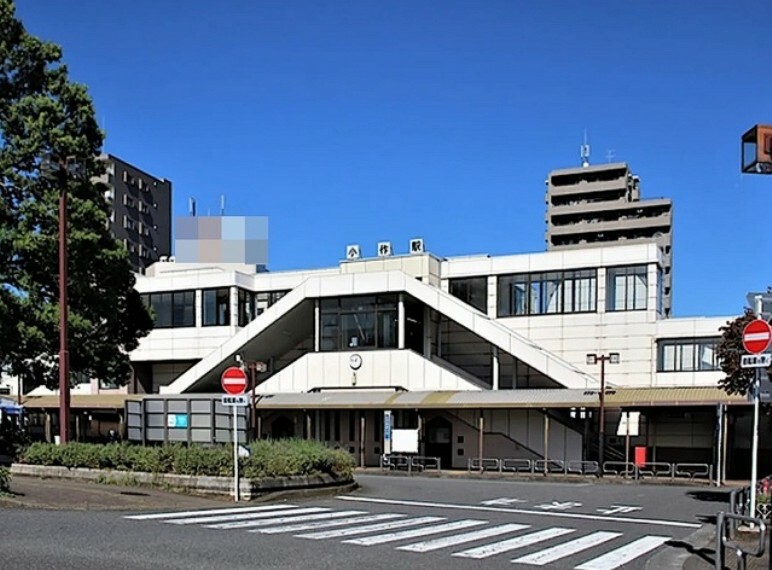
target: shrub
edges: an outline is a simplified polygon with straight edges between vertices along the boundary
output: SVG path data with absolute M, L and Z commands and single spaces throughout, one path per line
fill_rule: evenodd
M 156 473 L 170 473 L 186 475 L 229 476 L 233 470 L 233 447 L 171 444 L 157 447 L 134 445 L 125 443 L 97 444 L 72 443 L 62 446 L 44 443 L 32 443 L 22 454 L 21 463 L 48 466 L 81 467 L 122 471 L 136 471 Z M 298 475 L 328 474 L 337 476 L 350 477 L 354 466 L 353 458 L 345 451 L 331 449 L 318 442 L 294 439 L 273 441 L 267 440 L 252 443 L 250 457 L 239 459 L 243 476 L 249 478 L 280 477 Z
M 9 469 L 0 467 L 0 494 L 6 494 L 10 492 L 10 485 L 11 475 Z

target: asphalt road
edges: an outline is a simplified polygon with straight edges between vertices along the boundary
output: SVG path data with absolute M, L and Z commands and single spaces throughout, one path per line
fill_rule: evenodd
M 360 490 L 348 495 L 259 503 L 193 505 L 188 497 L 173 509 L 165 500 L 163 508 L 120 511 L 47 510 L 12 508 L 0 509 L 0 566 L 4 569 L 48 569 L 157 568 L 361 569 L 421 568 L 426 569 L 547 568 L 588 570 L 643 569 L 648 558 L 664 549 L 673 548 L 723 508 L 725 493 L 686 487 L 531 482 L 359 475 Z

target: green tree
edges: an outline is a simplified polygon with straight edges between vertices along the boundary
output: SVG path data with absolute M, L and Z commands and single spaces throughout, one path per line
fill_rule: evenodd
M 726 376 L 719 381 L 719 386 L 730 394 L 747 394 L 755 378 L 755 369 L 741 368 L 741 356 L 746 353 L 742 343 L 742 332 L 746 325 L 756 318 L 754 311 L 747 307 L 743 314 L 720 328 L 722 336 L 717 348 L 717 357 L 722 370 Z M 772 367 L 768 372 L 772 373 Z
M 16 17 L 13 0 L 0 0 L 0 323 L 0 362 L 6 370 L 23 377 L 27 387 L 42 384 L 56 386 L 58 375 L 58 206 L 60 193 L 65 188 L 69 197 L 68 219 L 70 367 L 74 374 L 122 383 L 129 377 L 129 354 L 153 324 L 134 287 L 135 280 L 124 248 L 112 237 L 108 228 L 110 206 L 105 196 L 106 186 L 96 180 L 106 171 L 99 157 L 104 137 L 97 124 L 93 105 L 85 87 L 69 80 L 60 47 L 30 35 Z M 71 157 L 70 165 L 78 165 L 74 171 L 46 169 L 46 164 L 58 164 Z

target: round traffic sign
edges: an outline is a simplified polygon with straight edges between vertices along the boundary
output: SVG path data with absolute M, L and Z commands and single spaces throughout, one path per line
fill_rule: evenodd
M 772 329 L 768 323 L 761 319 L 757 319 L 750 322 L 743 330 L 742 339 L 743 345 L 746 351 L 753 354 L 758 354 L 764 352 L 769 346 L 772 339 Z
M 221 384 L 223 388 L 228 394 L 235 395 L 242 394 L 246 388 L 248 383 L 246 374 L 240 367 L 228 367 L 223 373 L 221 377 Z

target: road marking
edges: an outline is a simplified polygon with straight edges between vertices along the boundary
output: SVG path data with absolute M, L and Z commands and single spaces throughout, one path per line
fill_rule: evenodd
M 179 518 L 198 515 L 214 515 L 235 513 L 256 512 L 270 510 L 275 510 L 295 508 L 293 505 L 266 505 L 268 506 L 230 508 L 224 509 L 202 510 L 177 512 L 157 513 L 125 516 L 122 518 L 133 520 L 150 520 L 168 518 Z
M 349 496 L 338 496 L 337 499 L 346 501 L 367 502 L 371 503 L 423 507 L 480 511 L 564 518 L 636 524 L 643 524 L 684 528 L 702 528 L 700 524 L 679 521 L 626 517 L 605 516 L 589 514 L 545 511 L 538 511 L 523 509 L 456 504 L 402 500 Z
M 311 507 L 313 508 L 299 508 L 284 510 L 280 513 L 272 512 L 266 512 L 239 514 L 216 516 L 212 517 L 208 516 L 169 520 L 163 522 L 167 524 L 186 525 L 205 523 L 209 523 L 226 522 L 239 520 L 256 519 L 274 517 L 278 514 L 287 515 L 291 514 L 296 515 L 325 512 L 329 511 L 332 509 L 326 508 Z
M 568 542 L 557 545 L 538 552 L 533 553 L 511 561 L 511 562 L 542 566 L 593 547 L 618 537 L 623 534 L 616 532 L 599 531 Z
M 521 536 L 510 539 L 489 544 L 452 554 L 452 556 L 457 557 L 476 559 L 486 558 L 500 553 L 507 552 L 521 548 L 574 532 L 574 529 L 554 527 L 526 535 Z
M 351 528 L 296 535 L 297 537 L 306 538 L 317 540 L 331 538 L 336 538 L 386 530 L 446 520 L 444 517 L 437 517 L 427 516 L 403 520 Z
M 505 524 L 466 533 L 419 542 L 399 547 L 396 549 L 406 551 L 423 553 L 478 540 L 491 537 L 514 532 L 528 528 L 530 525 L 512 524 Z
M 219 529 L 223 530 L 269 526 L 273 524 L 281 524 L 294 523 L 306 521 L 327 519 L 355 515 L 366 514 L 366 511 L 341 511 L 332 513 L 326 512 L 301 516 L 284 516 L 259 520 L 250 520 L 216 524 L 212 525 L 205 525 L 205 528 Z
M 408 516 L 404 514 L 389 513 L 360 517 L 354 517 L 329 521 L 303 523 L 299 524 L 291 524 L 271 528 L 250 530 L 249 532 L 268 534 L 275 534 L 289 532 L 294 532 L 354 524 L 359 524 L 401 518 Z
M 390 542 L 395 542 L 400 540 L 441 533 L 486 524 L 486 521 L 467 519 L 460 520 L 438 525 L 383 534 L 356 539 L 344 540 L 343 543 L 365 546 L 369 546 L 383 544 Z
M 671 537 L 663 536 L 646 536 L 576 567 L 576 570 L 614 570 L 631 561 L 653 550 L 669 540 Z
M 566 502 L 552 501 L 551 503 L 547 503 L 535 506 L 535 508 L 546 510 L 560 510 L 562 511 L 574 508 L 581 507 L 583 503 L 573 502 Z
M 519 503 L 523 503 L 527 501 L 515 498 L 497 498 L 499 499 L 494 499 L 482 501 L 481 502 L 482 505 L 492 506 L 499 505 L 506 506 L 512 504 Z
M 596 509 L 596 511 L 606 515 L 616 514 L 623 513 L 629 513 L 642 510 L 642 507 L 633 506 L 617 505 L 613 505 L 608 508 L 604 508 Z

